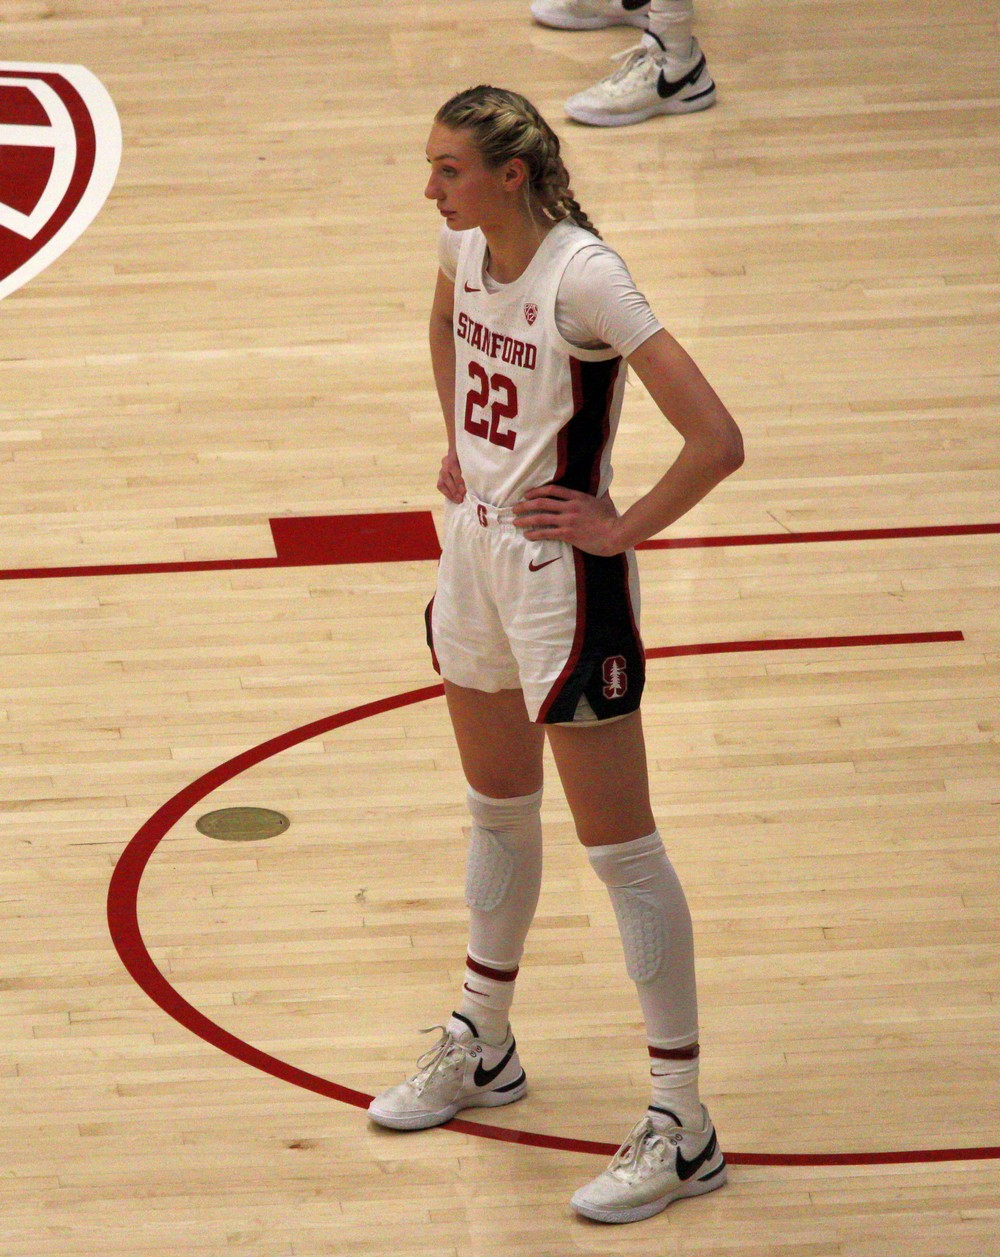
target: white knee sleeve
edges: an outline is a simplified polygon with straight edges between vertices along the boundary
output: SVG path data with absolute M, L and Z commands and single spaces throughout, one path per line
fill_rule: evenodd
M 609 886 L 609 892 L 619 926 L 628 975 L 635 983 L 648 983 L 655 979 L 662 969 L 665 952 L 665 926 L 660 908 L 629 888 Z
M 477 822 L 471 828 L 466 871 L 466 905 L 488 913 L 495 910 L 505 898 L 514 875 L 516 861 L 513 851 L 490 829 Z
M 588 848 L 589 861 L 607 887 L 619 926 L 628 974 L 637 985 L 650 1041 L 665 1044 L 682 1040 L 693 1042 L 697 1035 L 697 1010 L 691 918 L 683 890 L 666 853 L 658 831 L 627 843 Z
M 536 908 L 541 884 L 542 846 L 540 811 L 542 792 L 505 799 L 493 799 L 478 793 L 469 787 L 468 804 L 472 819 L 466 874 L 466 902 L 471 911 L 470 954 L 482 963 L 503 968 L 519 964 L 525 938 Z

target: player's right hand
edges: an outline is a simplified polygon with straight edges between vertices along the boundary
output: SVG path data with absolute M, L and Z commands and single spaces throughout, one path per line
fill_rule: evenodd
M 453 450 L 449 450 L 442 460 L 441 467 L 437 483 L 438 490 L 449 500 L 457 504 L 461 503 L 464 499 L 466 494 L 466 488 L 457 455 Z

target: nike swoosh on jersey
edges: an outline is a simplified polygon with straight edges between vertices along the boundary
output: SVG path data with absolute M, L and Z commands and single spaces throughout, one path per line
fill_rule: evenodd
M 473 1079 L 475 1086 L 480 1088 L 488 1086 L 497 1079 L 509 1063 L 515 1051 L 516 1044 L 512 1042 L 511 1046 L 499 1064 L 491 1069 L 485 1069 L 481 1061 L 477 1065 Z
M 464 291 L 468 293 L 480 292 L 482 290 L 480 288 L 476 288 L 470 287 L 466 280 L 464 283 Z
M 662 68 L 657 81 L 657 91 L 660 98 L 667 99 L 677 94 L 686 86 L 695 82 L 707 64 L 703 55 L 697 64 L 684 77 L 672 82 L 667 80 Z
M 533 561 L 530 561 L 528 565 L 529 571 L 535 572 L 555 562 L 557 562 L 560 556 L 556 556 L 556 557 L 541 563 L 537 564 Z
M 684 1157 L 678 1147 L 676 1154 L 676 1170 L 678 1177 L 681 1181 L 687 1181 L 714 1155 L 717 1149 L 717 1138 L 714 1129 L 712 1135 L 702 1152 L 689 1161 Z

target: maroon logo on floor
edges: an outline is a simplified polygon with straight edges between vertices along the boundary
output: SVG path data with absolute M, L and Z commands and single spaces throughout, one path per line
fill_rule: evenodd
M 610 700 L 623 697 L 627 691 L 628 683 L 626 672 L 626 659 L 621 656 L 613 656 L 605 659 L 603 663 L 602 675 L 604 683 L 603 693 L 605 698 Z
M 0 298 L 7 296 L 43 270 L 77 240 L 98 213 L 114 183 L 121 155 L 121 130 L 115 107 L 104 87 L 91 72 L 80 66 L 10 63 L 0 63 Z

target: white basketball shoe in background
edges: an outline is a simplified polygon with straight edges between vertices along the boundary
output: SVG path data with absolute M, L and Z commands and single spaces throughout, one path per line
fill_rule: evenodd
M 561 29 L 588 30 L 620 25 L 629 25 L 646 29 L 649 7 L 649 0 L 534 0 L 531 6 L 531 14 L 540 24 Z
M 683 56 L 663 51 L 648 34 L 640 44 L 613 57 L 620 64 L 610 75 L 592 87 L 571 97 L 565 104 L 566 113 L 576 121 L 595 126 L 619 126 L 637 123 L 655 115 L 689 113 L 709 108 L 715 101 L 715 85 L 708 71 L 705 58 L 696 39 L 692 39 L 689 52 Z

